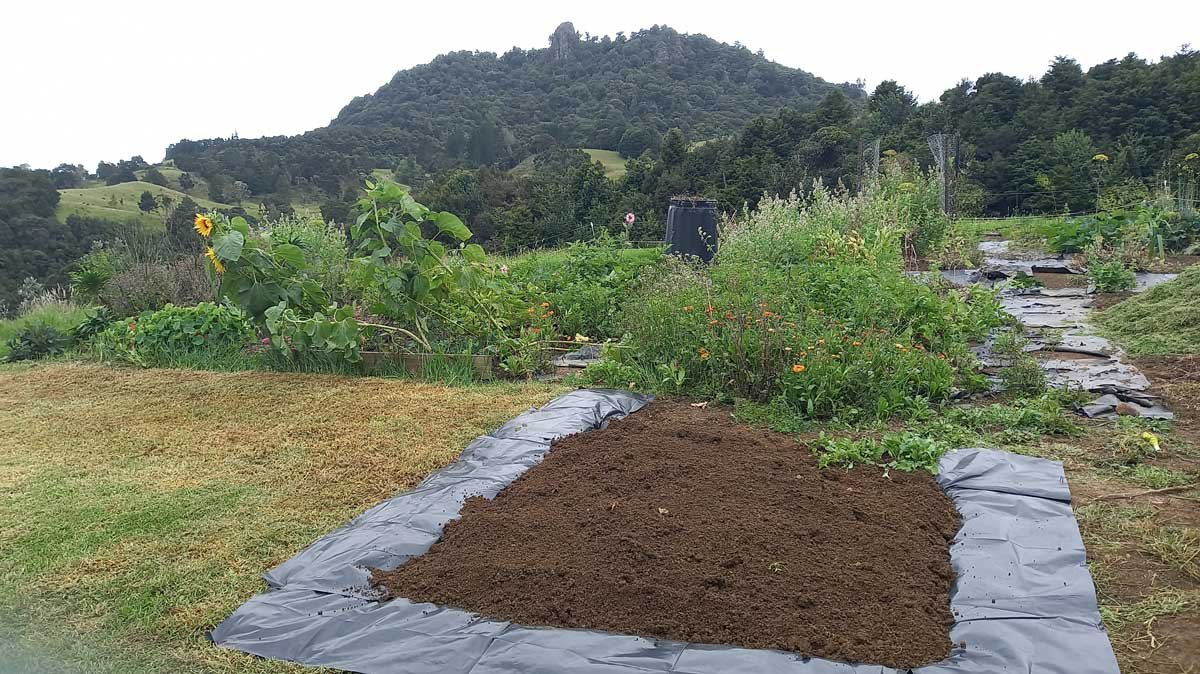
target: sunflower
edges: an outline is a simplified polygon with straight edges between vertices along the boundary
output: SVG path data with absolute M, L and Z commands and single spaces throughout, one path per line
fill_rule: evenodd
M 212 247 L 208 247 L 205 252 L 206 257 L 209 259 L 216 273 L 221 274 L 225 273 L 225 266 L 217 257 L 213 248 Z
M 195 217 L 194 222 L 194 228 L 197 233 L 206 238 L 211 235 L 213 228 L 213 221 L 205 215 L 197 213 Z

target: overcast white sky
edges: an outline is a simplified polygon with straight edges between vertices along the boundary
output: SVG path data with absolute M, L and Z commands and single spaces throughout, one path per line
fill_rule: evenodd
M 446 51 L 472 49 L 501 53 L 513 46 L 541 48 L 557 24 L 570 19 L 581 33 L 614 34 L 661 24 L 762 50 L 769 59 L 837 82 L 864 79 L 870 88 L 883 79 L 896 79 L 928 101 L 959 80 L 995 71 L 1022 77 L 1039 76 L 1055 55 L 1069 55 L 1087 66 L 1132 52 L 1153 60 L 1175 52 L 1188 40 L 1200 40 L 1200 2 L 1186 0 L 1125 2 L 1037 0 L 926 2 L 671 1 L 535 2 L 320 2 L 259 0 L 151 1 L 5 0 L 0 7 L 0 167 L 23 163 L 46 169 L 63 162 L 94 164 L 140 154 L 150 161 L 160 160 L 167 145 L 183 138 L 293 134 L 327 124 L 352 97 L 376 90 L 398 70 L 426 62 Z

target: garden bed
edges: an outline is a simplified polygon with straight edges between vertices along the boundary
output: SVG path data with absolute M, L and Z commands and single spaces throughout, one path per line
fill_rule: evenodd
M 493 499 L 471 498 L 430 551 L 389 572 L 376 572 L 373 581 L 393 595 L 464 609 L 522 625 L 585 628 L 693 642 L 786 650 L 827 659 L 913 667 L 940 661 L 950 654 L 950 589 L 954 578 L 948 546 L 960 524 L 955 507 L 928 472 L 884 474 L 877 468 L 819 470 L 811 453 L 788 436 L 735 424 L 726 411 L 702 409 L 677 402 L 660 402 L 605 429 L 560 439 L 545 459 Z

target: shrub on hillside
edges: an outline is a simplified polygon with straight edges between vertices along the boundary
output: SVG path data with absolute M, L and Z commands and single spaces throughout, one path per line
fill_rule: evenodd
M 806 417 L 886 418 L 923 405 L 923 399 L 945 399 L 956 383 L 957 368 L 974 364 L 966 344 L 1004 320 L 993 295 L 981 290 L 949 290 L 916 282 L 903 275 L 902 243 L 911 229 L 903 199 L 880 189 L 858 197 L 816 189 L 809 201 L 764 199 L 756 210 L 727 227 L 713 265 L 705 268 L 674 260 L 650 271 L 637 294 L 623 305 L 621 327 L 627 334 L 620 347 L 610 350 L 613 359 L 587 375 L 609 383 L 716 398 L 734 397 L 776 402 Z

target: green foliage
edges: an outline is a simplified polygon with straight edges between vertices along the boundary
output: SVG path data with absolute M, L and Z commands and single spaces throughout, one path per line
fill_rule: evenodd
M 1099 292 L 1109 293 L 1125 291 L 1133 289 L 1137 283 L 1134 271 L 1126 266 L 1119 258 L 1096 249 L 1092 249 L 1088 256 L 1088 267 L 1087 271 L 1090 283 Z
M 1093 321 L 1100 326 L 1102 333 L 1120 343 L 1133 355 L 1191 354 L 1200 352 L 1200 284 L 1200 267 L 1193 267 L 1182 272 L 1178 278 L 1160 285 L 1100 312 Z
M 47 325 L 64 334 L 69 334 L 71 330 L 85 315 L 85 308 L 69 303 L 52 302 L 54 303 L 42 303 L 27 310 L 15 318 L 0 320 L 0 358 L 7 357 L 8 345 L 18 334 L 26 331 L 34 326 Z
M 15 306 L 19 300 L 17 291 L 24 279 L 33 278 L 48 286 L 65 285 L 68 281 L 67 272 L 75 260 L 89 251 L 95 239 L 104 239 L 111 228 L 111 223 L 99 221 L 93 218 L 70 216 L 61 219 L 54 217 L 61 198 L 50 172 L 15 168 L 0 168 L 0 306 Z
M 18 329 L 14 335 L 5 344 L 7 352 L 5 360 L 11 362 L 40 359 L 61 354 L 70 346 L 70 337 L 49 323 L 30 323 Z
M 371 312 L 412 326 L 404 331 L 423 348 L 430 350 L 428 335 L 429 304 L 446 298 L 456 287 L 470 290 L 488 284 L 484 250 L 476 244 L 465 244 L 472 233 L 456 215 L 445 211 L 435 212 L 415 201 L 405 186 L 389 181 L 374 183 L 367 181 L 366 196 L 357 203 L 359 214 L 351 229 L 356 257 L 354 261 L 370 285 L 365 287 Z M 467 298 L 475 301 L 475 305 L 496 327 L 500 327 L 492 308 L 477 294 L 467 292 Z M 437 236 L 445 237 L 454 245 L 453 249 L 466 264 L 449 263 L 450 250 Z M 433 238 L 426 238 L 423 227 L 436 233 Z
M 603 234 L 594 241 L 571 244 L 564 250 L 534 252 L 508 261 L 509 275 L 516 284 L 532 286 L 529 294 L 547 299 L 554 311 L 559 332 L 568 335 L 580 334 L 594 338 L 620 337 L 618 325 L 623 304 L 636 292 L 639 275 L 648 268 L 659 263 L 664 255 L 661 248 L 638 249 L 629 247 L 621 238 Z
M 127 316 L 161 308 L 168 304 L 186 305 L 201 301 L 211 301 L 214 297 L 213 284 L 199 256 L 176 259 L 161 258 L 154 256 L 145 260 L 138 260 L 139 255 L 122 253 L 115 256 L 117 270 L 100 291 L 98 299 L 99 303 L 110 308 L 117 316 Z
M 851 468 L 857 465 L 872 465 L 909 472 L 922 468 L 936 474 L 939 459 L 948 451 L 949 447 L 941 442 L 912 432 L 886 433 L 878 440 L 870 436 L 858 439 L 846 438 L 826 439 L 822 432 L 823 443 L 818 450 L 818 463 L 822 469 L 836 466 Z
M 346 233 L 339 226 L 326 224 L 317 218 L 293 215 L 264 223 L 268 237 L 273 244 L 292 244 L 303 252 L 306 263 L 302 273 L 305 277 L 310 278 L 331 295 L 344 290 L 348 259 L 348 243 Z
M 1167 252 L 1185 250 L 1200 234 L 1200 220 L 1184 217 L 1179 212 L 1165 208 L 1158 202 L 1140 201 L 1092 215 L 1072 218 L 1048 225 L 1044 233 L 1050 249 L 1055 252 L 1066 253 L 1080 252 L 1097 245 L 1118 251 L 1125 262 L 1130 264 L 1143 263 L 1152 258 L 1161 257 Z
M 291 306 L 314 310 L 328 305 L 328 297 L 324 289 L 314 280 L 303 275 L 308 263 L 303 250 L 293 243 L 278 243 L 251 230 L 246 220 L 240 217 L 229 218 L 219 213 L 209 217 L 196 215 L 197 224 L 206 220 L 211 228 L 210 245 L 206 252 L 212 272 L 220 277 L 219 295 L 234 303 L 256 320 L 262 320 L 265 310 L 283 301 Z
M 168 306 L 156 311 L 147 311 L 136 317 L 114 322 L 92 341 L 93 351 L 102 359 L 125 361 L 149 367 L 168 363 L 182 356 L 199 353 L 226 354 L 241 351 L 254 339 L 255 334 L 248 315 L 236 307 L 205 302 L 189 307 Z
M 101 247 L 93 250 L 76 263 L 76 269 L 70 272 L 71 289 L 74 296 L 85 301 L 96 301 L 100 296 L 105 286 L 118 271 L 120 263 L 115 257 L 112 251 Z
M 1074 394 L 1054 389 L 1033 397 L 1017 398 L 1008 402 L 980 405 L 947 407 L 938 417 L 922 421 L 918 426 L 921 432 L 956 448 L 982 446 L 1020 444 L 1045 435 L 1060 436 L 1075 436 L 1083 431 L 1075 415 L 1066 409 L 1080 401 L 1073 399 Z
M 149 213 L 153 211 L 158 207 L 158 203 L 149 191 L 143 191 L 139 197 L 138 204 L 139 209 L 144 213 Z
M 361 362 L 359 325 L 355 319 L 353 306 L 331 306 L 328 314 L 318 311 L 309 316 L 303 316 L 284 302 L 265 311 L 266 324 L 271 336 L 271 343 L 279 351 L 286 354 L 316 352 L 324 353 L 349 363 Z
M 99 306 L 89 309 L 81 320 L 71 328 L 70 334 L 75 342 L 79 344 L 87 343 L 106 330 L 115 321 L 115 314 L 107 307 Z
M 855 197 L 817 189 L 809 201 L 763 199 L 757 211 L 745 214 L 726 228 L 722 245 L 711 268 L 674 261 L 650 269 L 635 296 L 623 306 L 621 326 L 626 333 L 622 349 L 610 351 L 623 367 L 617 372 L 601 369 L 584 373 L 589 380 L 624 386 L 633 381 L 642 389 L 673 391 L 685 387 L 693 395 L 716 399 L 739 397 L 764 403 L 778 398 L 797 415 L 813 418 L 876 419 L 909 414 L 923 407 L 924 401 L 948 398 L 960 369 L 974 367 L 966 344 L 1002 321 L 1002 312 L 992 295 L 978 289 L 963 292 L 917 283 L 902 274 L 901 243 L 913 220 L 903 198 L 882 190 Z
M 1021 396 L 1036 396 L 1046 391 L 1047 386 L 1046 375 L 1037 359 L 1026 352 L 1025 348 L 1029 342 L 1015 327 L 997 332 L 993 347 L 996 353 L 1005 356 L 1008 361 L 1007 366 L 1001 369 L 1000 374 L 1004 389 L 1008 393 Z

